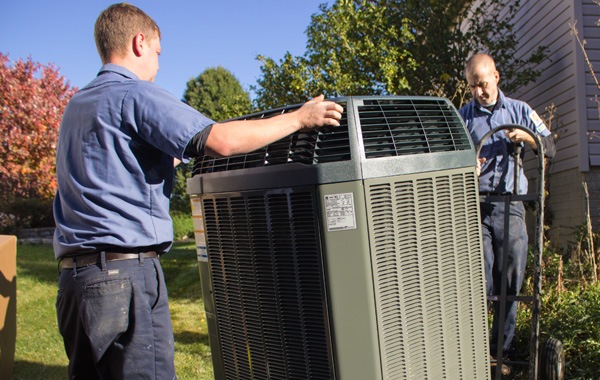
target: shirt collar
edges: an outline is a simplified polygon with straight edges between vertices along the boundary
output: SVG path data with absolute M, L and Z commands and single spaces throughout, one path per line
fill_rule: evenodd
M 116 64 L 108 63 L 109 64 L 104 64 L 101 68 L 98 74 L 98 76 L 104 74 L 102 73 L 110 72 L 114 72 L 128 78 L 136 80 L 140 79 L 132 72 L 126 68 L 122 66 Z
M 498 88 L 498 98 L 496 103 L 493 109 L 495 110 L 501 108 L 505 106 L 505 96 L 502 91 Z M 475 105 L 480 111 L 489 112 L 493 112 L 482 106 L 477 100 L 473 99 Z

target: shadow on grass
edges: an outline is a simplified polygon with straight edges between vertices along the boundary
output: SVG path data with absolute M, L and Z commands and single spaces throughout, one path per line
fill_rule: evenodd
M 55 365 L 47 365 L 36 362 L 18 360 L 14 362 L 13 375 L 14 380 L 30 380 L 34 379 L 53 380 L 61 380 L 67 378 L 67 366 Z M 190 331 L 181 331 L 174 334 L 176 344 L 193 347 L 193 352 L 198 355 L 203 351 L 200 347 L 204 346 L 207 350 L 209 346 L 209 335 Z
M 199 270 L 196 251 L 193 243 L 178 242 L 174 244 L 170 252 L 166 254 L 161 258 L 161 262 L 170 299 L 180 299 L 199 300 L 202 296 Z
M 40 282 L 50 284 L 56 284 L 58 280 L 58 264 L 54 257 L 54 255 L 52 247 L 48 245 L 39 245 L 17 244 L 17 263 L 18 273 L 17 277 L 24 276 L 33 278 Z
M 189 331 L 180 331 L 174 333 L 174 338 L 176 343 L 184 345 L 196 345 L 201 344 L 199 345 L 209 346 L 209 341 L 208 334 Z
M 34 379 L 55 380 L 61 380 L 67 378 L 67 366 L 49 365 L 45 365 L 41 363 L 17 360 L 14 364 L 13 373 L 15 380 L 30 380 Z

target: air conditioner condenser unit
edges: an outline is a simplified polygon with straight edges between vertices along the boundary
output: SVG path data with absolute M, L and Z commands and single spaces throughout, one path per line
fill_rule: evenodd
M 485 379 L 490 378 L 485 287 L 474 148 L 457 111 L 446 98 L 380 96 L 376 97 L 344 97 L 333 99 L 345 108 L 341 126 L 296 133 L 253 153 L 226 158 L 203 157 L 195 161 L 193 173 L 187 184 L 191 199 L 202 288 L 214 369 L 215 379 L 336 379 L 347 380 L 406 379 Z M 265 118 L 297 109 L 299 105 L 249 115 L 241 118 Z

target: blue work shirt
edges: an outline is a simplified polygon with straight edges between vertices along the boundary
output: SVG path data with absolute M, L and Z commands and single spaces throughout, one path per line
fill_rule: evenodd
M 461 108 L 459 112 L 466 125 L 472 140 L 475 145 L 479 144 L 485 134 L 497 127 L 508 124 L 516 124 L 527 128 L 541 136 L 549 136 L 550 132 L 546 127 L 543 121 L 535 111 L 525 102 L 505 97 L 499 89 L 498 101 L 492 111 L 483 107 L 474 99 L 469 103 Z M 514 143 L 507 138 L 503 129 L 489 137 L 481 148 L 480 157 L 485 157 L 486 161 L 482 166 L 481 174 L 479 178 L 479 192 L 494 193 L 513 193 L 515 163 L 512 154 L 514 150 Z M 526 194 L 528 190 L 528 183 L 521 167 L 519 175 L 519 194 Z M 523 149 L 521 154 L 525 154 Z
M 54 248 L 56 258 L 101 250 L 107 247 L 133 248 L 138 247 L 169 247 L 173 239 L 172 221 L 169 212 L 169 202 L 174 180 L 174 157 L 187 162 L 184 151 L 191 138 L 214 122 L 150 81 L 143 81 L 130 71 L 118 65 L 108 64 L 102 67 L 97 77 L 73 96 L 67 106 L 60 126 L 56 160 L 56 170 L 58 189 L 54 202 L 55 231 Z

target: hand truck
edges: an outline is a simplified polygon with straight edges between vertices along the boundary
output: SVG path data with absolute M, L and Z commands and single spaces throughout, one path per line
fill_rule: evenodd
M 478 144 L 476 151 L 478 160 L 483 143 L 494 134 L 501 130 L 519 129 L 526 132 L 535 139 L 538 147 L 538 173 L 537 188 L 535 193 L 519 194 L 519 176 L 522 165 L 520 154 L 523 145 L 515 143 L 513 157 L 515 161 L 514 170 L 513 194 L 489 195 L 480 195 L 480 201 L 503 202 L 505 209 L 504 232 L 504 241 L 508 242 L 509 220 L 509 213 L 511 202 L 518 201 L 533 203 L 537 210 L 535 232 L 535 240 L 532 282 L 533 280 L 533 290 L 532 295 L 507 295 L 507 270 L 508 260 L 503 260 L 503 269 L 501 279 L 500 295 L 488 295 L 488 306 L 493 300 L 500 303 L 500 315 L 498 333 L 498 348 L 496 354 L 496 369 L 494 378 L 498 380 L 502 378 L 502 363 L 517 365 L 529 365 L 529 380 L 560 380 L 564 379 L 565 357 L 564 350 L 561 342 L 554 338 L 550 338 L 540 348 L 540 319 L 542 284 L 542 277 L 541 273 L 544 236 L 544 219 L 545 165 L 543 148 L 540 138 L 530 130 L 519 125 L 513 124 L 506 124 L 495 128 L 486 133 Z M 517 301 L 531 303 L 531 323 L 529 353 L 529 361 L 509 361 L 503 359 L 504 330 L 506 301 Z M 509 244 L 504 244 L 504 258 L 508 253 Z

